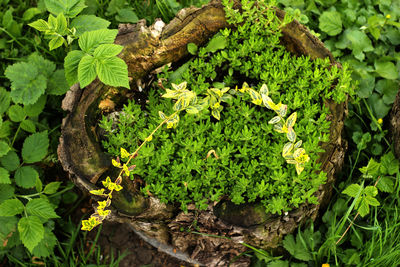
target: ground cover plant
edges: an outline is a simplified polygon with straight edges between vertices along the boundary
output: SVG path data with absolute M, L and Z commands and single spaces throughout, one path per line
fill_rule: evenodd
M 79 37 L 85 30 L 116 29 L 119 23 L 134 23 L 143 18 L 150 24 L 159 16 L 168 22 L 180 8 L 193 4 L 202 4 L 209 1 L 175 1 L 171 0 L 127 1 L 122 0 L 100 1 L 72 1 L 76 7 L 63 10 L 60 4 L 65 1 L 12 1 L 2 0 L 0 4 L 0 51 L 2 60 L 0 66 L 0 154 L 0 221 L 5 222 L 0 231 L 0 262 L 8 264 L 25 266 L 37 261 L 61 266 L 69 257 L 72 266 L 82 258 L 82 262 L 89 263 L 83 251 L 71 252 L 74 246 L 63 246 L 74 243 L 75 238 L 67 239 L 60 229 L 67 214 L 67 206 L 77 198 L 71 191 L 72 185 L 64 182 L 49 169 L 57 165 L 56 150 L 62 113 L 59 107 L 63 95 L 68 89 L 68 83 L 64 76 L 68 69 L 64 69 L 64 58 L 73 50 L 84 50 L 79 45 Z M 349 154 L 343 174 L 336 186 L 336 193 L 329 208 L 321 218 L 284 239 L 283 245 L 290 255 L 274 255 L 255 249 L 254 266 L 320 266 L 324 263 L 340 266 L 345 265 L 370 266 L 394 266 L 399 258 L 398 234 L 398 163 L 391 152 L 391 141 L 387 135 L 387 116 L 399 86 L 399 24 L 400 9 L 396 0 L 353 1 L 279 0 L 279 5 L 317 33 L 340 62 L 348 62 L 352 73 L 352 78 L 359 81 L 357 95 L 360 100 L 351 103 L 346 127 L 349 143 Z M 225 103 L 220 115 L 220 122 L 208 115 L 182 115 L 176 131 L 180 131 L 180 124 L 187 120 L 202 120 L 223 124 L 225 120 L 224 114 L 237 100 L 236 107 L 244 106 L 249 110 L 260 110 L 273 116 L 274 112 L 251 103 L 252 99 L 249 94 L 244 94 L 240 102 L 235 94 L 231 104 Z M 28 25 L 41 19 L 49 25 L 55 22 L 64 25 L 64 17 L 67 22 L 65 34 L 45 28 L 40 32 Z M 279 90 L 268 84 L 271 99 L 288 105 L 289 115 L 296 109 Z M 300 111 L 294 128 L 306 151 L 310 152 L 304 144 L 305 138 L 296 127 L 301 124 L 304 115 Z M 160 108 L 166 112 L 173 109 L 171 102 L 158 98 Z M 228 81 L 232 90 L 243 88 L 243 81 Z M 148 143 L 150 147 L 174 130 L 170 129 Z M 289 168 L 281 155 L 282 148 L 274 150 L 278 161 Z M 222 54 L 214 63 L 226 61 L 222 52 L 228 45 L 224 44 L 224 49 L 218 49 L 213 54 Z M 193 79 L 176 73 L 175 84 Z M 263 83 L 254 83 L 255 78 L 246 81 L 251 88 L 259 89 Z M 236 66 L 231 77 L 246 70 L 246 66 Z M 286 143 L 286 136 L 272 131 L 272 136 Z M 207 81 L 208 85 L 202 89 L 216 88 L 222 89 L 220 85 Z M 188 50 L 199 56 L 201 49 L 191 46 Z M 218 162 L 212 152 L 205 162 Z M 86 82 L 99 74 L 91 69 Z M 240 136 L 254 137 L 253 131 L 245 133 L 239 132 Z M 92 54 L 85 59 L 93 61 L 96 56 Z M 192 81 L 187 88 L 194 90 L 192 85 L 199 81 Z M 69 253 L 53 249 L 60 246 Z M 196 65 L 194 61 L 180 70 Z M 229 70 L 222 71 L 229 80 Z M 171 88 L 171 83 L 165 83 L 164 88 Z M 292 164 L 291 170 L 295 177 L 295 168 Z M 205 72 L 213 72 L 203 65 Z M 166 72 L 164 77 L 170 77 L 171 73 Z M 270 117 L 263 122 L 268 123 Z

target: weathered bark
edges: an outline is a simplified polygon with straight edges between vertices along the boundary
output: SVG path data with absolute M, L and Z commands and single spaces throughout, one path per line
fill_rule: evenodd
M 400 159 L 400 90 L 399 90 L 392 108 L 392 110 L 390 114 L 390 131 L 393 142 L 395 154 L 398 159 Z
M 327 174 L 327 182 L 316 192 L 320 205 L 303 204 L 299 208 L 281 216 L 266 214 L 260 206 L 247 204 L 238 206 L 228 202 L 221 202 L 215 207 L 211 203 L 206 211 L 198 211 L 189 204 L 189 212 L 185 214 L 171 205 L 162 204 L 154 197 L 144 198 L 132 182 L 123 182 L 124 189 L 113 197 L 112 205 L 114 209 L 110 220 L 127 223 L 147 241 L 162 250 L 188 262 L 197 263 L 207 266 L 226 266 L 231 259 L 246 249 L 241 242 L 266 249 L 275 248 L 284 235 L 291 232 L 308 219 L 315 219 L 321 206 L 329 201 L 336 173 L 341 169 L 347 144 L 342 138 L 344 119 L 347 109 L 347 103 L 338 105 L 329 101 L 325 104 L 331 109 L 330 143 L 320 144 L 326 150 L 320 157 L 321 167 Z M 178 61 L 187 55 L 187 43 L 195 43 L 200 46 L 221 29 L 227 27 L 222 6 L 217 0 L 201 8 L 189 8 L 181 10 L 173 21 L 164 28 L 160 20 L 147 29 L 143 20 L 135 25 L 120 25 L 119 32 L 116 42 L 125 47 L 119 56 L 127 62 L 133 88 L 141 84 L 148 76 L 151 71 L 166 64 Z M 70 112 L 63 121 L 58 155 L 65 170 L 69 172 L 71 179 L 84 190 L 96 189 L 96 182 L 115 171 L 110 166 L 110 160 L 102 151 L 96 133 L 96 124 L 100 111 L 98 107 L 101 100 L 111 95 L 118 95 L 118 90 L 102 84 L 96 80 L 82 91 L 77 84 L 68 92 L 63 102 L 63 108 Z M 330 58 L 332 64 L 336 64 L 331 54 L 316 37 L 297 21 L 293 21 L 283 29 L 282 42 L 292 53 L 308 55 L 312 58 Z M 248 266 L 249 260 L 245 258 L 241 258 L 230 266 Z M 189 229 L 209 235 L 196 234 L 180 229 Z M 277 10 L 278 17 L 283 18 L 284 12 Z M 229 239 L 215 237 L 215 235 L 229 237 Z

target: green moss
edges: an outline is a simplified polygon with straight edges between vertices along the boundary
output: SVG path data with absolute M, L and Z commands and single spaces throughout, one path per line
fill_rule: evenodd
M 305 165 L 305 170 L 297 176 L 294 166 L 287 164 L 282 155 L 282 148 L 287 141 L 285 136 L 274 131 L 273 126 L 267 122 L 275 115 L 273 111 L 251 104 L 249 96 L 232 92 L 233 96 L 223 107 L 219 122 L 211 117 L 207 109 L 195 115 L 182 114 L 177 129 L 164 129 L 156 133 L 154 140 L 142 148 L 134 162 L 136 166 L 134 173 L 140 175 L 146 184 L 142 192 L 155 194 L 162 202 L 179 203 L 184 211 L 188 203 L 195 203 L 199 209 L 205 209 L 210 201 L 217 201 L 226 196 L 235 204 L 250 203 L 259 201 L 268 213 L 281 213 L 292 209 L 305 202 L 316 203 L 316 197 L 313 195 L 326 178 L 326 173 L 318 172 L 319 166 L 316 162 L 321 148 L 317 145 L 321 141 L 328 141 L 330 122 L 326 119 L 328 112 L 323 103 L 325 99 L 332 98 L 337 101 L 343 101 L 350 90 L 350 75 L 345 68 L 330 67 L 329 59 L 317 59 L 313 61 L 306 57 L 297 57 L 286 51 L 279 41 L 281 35 L 280 28 L 289 21 L 281 22 L 266 5 L 261 4 L 257 7 L 245 6 L 241 15 L 227 5 L 226 12 L 229 22 L 239 25 L 235 31 L 224 29 L 217 38 L 218 43 L 213 39 L 214 44 L 199 49 L 198 55 L 176 73 L 166 71 L 161 76 L 169 82 L 163 85 L 169 88 L 172 77 L 176 83 L 187 81 L 189 89 L 201 96 L 209 87 L 227 86 L 234 88 L 246 81 L 253 88 L 258 90 L 264 82 L 268 85 L 271 97 L 275 103 L 280 101 L 288 106 L 288 114 L 296 111 L 298 115 L 295 130 L 311 160 Z M 109 139 L 102 143 L 111 155 L 118 156 L 120 146 L 133 153 L 137 147 L 161 121 L 158 112 L 172 113 L 172 100 L 159 97 L 164 91 L 154 87 L 149 93 L 148 102 L 144 111 L 131 100 L 121 113 L 116 126 L 110 118 L 104 117 L 100 125 L 106 130 Z M 218 157 L 206 156 L 214 149 Z M 332 91 L 332 85 L 336 85 L 336 89 Z

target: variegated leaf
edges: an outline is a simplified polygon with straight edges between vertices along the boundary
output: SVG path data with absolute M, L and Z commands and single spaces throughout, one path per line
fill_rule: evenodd
M 296 134 L 291 126 L 290 128 L 289 126 L 287 134 L 287 138 L 290 142 L 294 143 L 296 139 Z
M 296 143 L 294 146 L 294 148 L 300 148 L 300 147 L 302 144 L 302 140 L 300 140 L 297 142 Z
M 220 112 L 217 110 L 213 109 L 212 112 L 212 116 L 218 120 L 220 120 Z
M 197 108 L 202 106 L 197 105 L 195 106 L 188 106 L 185 110 L 187 113 L 192 114 L 196 114 L 200 112 L 198 111 L 202 110 Z
M 161 119 L 165 120 L 167 117 L 162 111 L 159 111 L 159 115 Z
M 287 105 L 282 104 L 279 109 L 279 113 L 281 117 L 285 117 L 287 112 Z
M 303 170 L 304 170 L 304 166 L 300 165 L 301 164 L 297 164 L 295 165 L 297 174 L 300 175 Z
M 291 114 L 286 121 L 286 125 L 288 128 L 293 127 L 297 119 L 297 112 L 295 112 Z
M 253 103 L 257 105 L 261 105 L 262 103 L 262 98 L 260 94 L 256 91 L 250 88 L 249 90 L 248 88 L 248 92 L 250 95 Z
M 282 123 L 278 123 L 274 125 L 274 130 L 280 133 L 284 133 L 283 128 L 283 127 Z
M 272 109 L 271 104 L 270 106 L 271 102 L 273 105 L 274 103 L 270 97 L 268 95 L 262 94 L 261 97 L 262 95 L 262 99 L 264 104 L 268 109 Z
M 174 89 L 178 91 L 182 91 L 186 89 L 187 84 L 186 80 L 185 82 L 183 82 L 178 85 L 177 85 L 173 83 L 171 84 Z
M 284 158 L 288 156 L 291 152 L 292 151 L 294 146 L 293 143 L 292 143 L 289 142 L 285 144 L 282 151 L 282 155 Z
M 167 98 L 175 98 L 179 96 L 180 92 L 174 91 L 175 90 L 166 89 L 166 93 L 162 95 L 162 97 Z
M 274 117 L 267 123 L 271 124 L 275 124 L 281 121 L 281 117 L 280 116 L 276 116 Z
M 305 154 L 305 150 L 302 148 L 298 148 L 298 150 L 297 148 L 293 154 L 293 158 L 295 159 L 299 157 L 304 154 Z
M 261 95 L 265 95 L 268 96 L 269 94 L 269 90 L 266 84 L 263 84 L 260 89 L 260 93 Z

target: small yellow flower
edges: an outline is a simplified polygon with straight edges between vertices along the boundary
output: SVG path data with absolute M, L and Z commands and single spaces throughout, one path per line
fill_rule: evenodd
M 389 14 L 385 16 L 387 17 L 385 18 L 390 19 L 391 17 L 391 15 Z
M 382 124 L 383 122 L 383 120 L 384 119 L 380 118 L 377 120 L 378 124 Z
M 153 138 L 151 134 L 150 136 L 149 136 L 144 140 L 148 142 L 152 141 Z
M 331 266 L 327 263 L 324 264 L 323 263 L 321 267 L 329 267 Z

